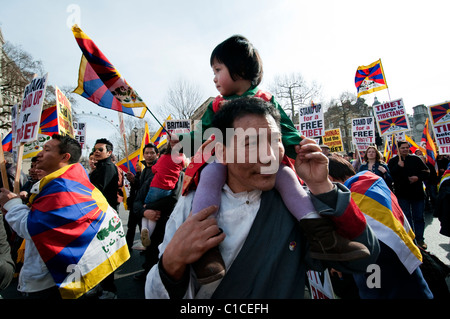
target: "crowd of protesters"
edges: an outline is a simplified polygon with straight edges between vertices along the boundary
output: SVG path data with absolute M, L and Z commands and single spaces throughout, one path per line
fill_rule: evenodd
M 361 164 L 329 153 L 329 148 L 301 136 L 274 97 L 258 88 L 263 74 L 259 53 L 247 39 L 241 36 L 233 36 L 218 45 L 211 54 L 210 63 L 214 73 L 214 82 L 220 94 L 208 107 L 203 117 L 203 131 L 214 128 L 214 137 L 202 136 L 206 141 L 201 148 L 203 161 L 195 162 L 194 133 L 180 136 L 168 134 L 168 150 L 163 151 L 151 143 L 143 146 L 143 157 L 136 174 L 122 172 L 115 163 L 112 143 L 104 138 L 97 139 L 89 160 L 89 180 L 104 197 L 111 208 L 117 211 L 123 198 L 121 191 L 124 177 L 128 179 L 132 189 L 127 200 L 128 214 L 127 249 L 132 252 L 137 228 L 140 233 L 144 258 L 143 271 L 133 279 L 145 281 L 145 298 L 304 298 L 308 285 L 306 273 L 309 269 L 321 272 L 329 269 L 345 277 L 356 292 L 350 295 L 346 289 L 338 297 L 382 299 L 413 298 L 429 299 L 443 296 L 427 276 L 430 270 L 422 272 L 419 266 L 428 261 L 426 252 L 424 212 L 428 204 L 441 222 L 441 234 L 449 237 L 450 185 L 448 159 L 441 156 L 436 176 L 425 159 L 411 153 L 408 143 L 398 142 L 399 154 L 385 163 L 376 147 L 368 147 Z M 42 178 L 80 160 L 78 152 L 61 146 L 77 143 L 58 136 L 44 146 L 47 162 L 43 161 L 43 154 L 39 154 L 19 197 L 2 189 L 0 204 L 4 213 L 0 227 L 0 288 L 6 287 L 17 272 L 22 286 L 18 288 L 26 297 L 55 298 L 60 296 L 23 222 L 30 210 L 24 207 Z M 367 178 L 365 187 L 380 186 L 377 202 L 386 202 L 391 209 L 386 218 L 396 225 L 395 234 L 401 234 L 405 247 L 398 249 L 373 222 L 375 205 L 368 205 L 353 195 L 353 176 Z M 84 294 L 83 298 L 115 299 L 118 295 L 113 271 L 95 287 Z M 381 268 L 382 286 L 379 290 L 368 290 L 366 284 L 368 266 L 375 264 Z M 22 269 L 17 262 L 23 243 L 17 234 L 27 237 Z M 17 221 L 14 216 L 20 197 L 23 220 Z M 333 167 L 336 157 L 340 158 L 339 172 L 349 172 L 339 175 Z M 405 250 L 412 255 L 411 260 L 404 260 Z M 32 273 L 35 277 L 23 275 L 24 269 Z

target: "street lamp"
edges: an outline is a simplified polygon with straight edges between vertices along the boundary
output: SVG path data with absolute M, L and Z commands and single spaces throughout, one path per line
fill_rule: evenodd
M 137 137 L 138 129 L 139 128 L 135 127 L 133 129 L 135 140 L 135 144 L 134 142 L 135 148 L 136 151 L 138 147 L 137 142 Z

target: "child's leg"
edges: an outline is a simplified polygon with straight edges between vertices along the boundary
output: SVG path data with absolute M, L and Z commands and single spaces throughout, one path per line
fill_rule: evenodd
M 192 208 L 192 213 L 195 214 L 201 210 L 208 207 L 213 205 L 220 206 L 222 188 L 226 182 L 227 170 L 226 166 L 220 163 L 216 162 L 212 162 L 204 167 L 201 172 L 200 178 L 193 201 Z
M 155 202 L 164 197 L 171 195 L 173 190 L 168 190 L 162 189 L 155 187 L 149 187 L 149 188 L 148 192 L 144 201 L 145 204 L 148 204 L 152 202 Z
M 156 222 L 143 217 L 141 223 L 142 223 L 141 232 L 141 239 L 142 245 L 146 247 L 150 246 L 151 241 L 150 238 L 155 228 L 156 224 Z
M 277 175 L 275 187 L 279 192 L 286 206 L 296 219 L 300 221 L 301 226 L 310 241 L 310 254 L 312 258 L 327 260 L 347 261 L 366 257 L 370 254 L 367 248 L 360 243 L 351 241 L 343 237 L 336 233 L 334 222 L 339 224 L 341 228 L 347 231 L 354 228 L 353 224 L 338 223 L 339 219 L 333 218 L 333 222 L 329 217 L 321 217 L 316 211 L 308 195 L 299 182 L 295 172 L 290 168 L 281 164 Z M 345 220 L 348 221 L 348 216 Z
M 301 220 L 303 218 L 320 218 L 320 215 L 316 211 L 308 195 L 300 183 L 296 174 L 292 169 L 285 165 L 281 164 L 277 174 L 275 187 L 280 194 L 286 206 L 291 213 L 297 220 Z
M 214 205 L 219 206 L 221 201 L 221 196 L 222 188 L 226 181 L 227 169 L 225 165 L 215 162 L 213 162 L 205 166 L 201 172 L 199 183 L 193 200 L 192 213 L 194 214 L 205 208 Z M 218 246 L 216 246 L 206 252 L 200 259 L 193 263 L 193 268 L 197 276 L 197 279 L 200 284 L 207 284 L 223 278 L 225 271 L 225 265 Z

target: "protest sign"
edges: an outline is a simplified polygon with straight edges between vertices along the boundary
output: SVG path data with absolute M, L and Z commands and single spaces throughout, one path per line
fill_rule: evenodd
M 60 135 L 67 135 L 73 138 L 74 136 L 74 131 L 72 123 L 72 115 L 71 104 L 67 98 L 59 88 L 56 85 L 55 87 L 56 103 L 58 115 L 58 126 Z
M 402 98 L 397 100 L 391 101 L 383 104 L 379 104 L 374 106 L 374 111 L 380 134 L 383 136 L 392 134 L 398 132 L 407 131 L 410 129 L 405 107 Z
M 352 119 L 352 139 L 353 143 L 356 147 L 356 150 L 360 152 L 363 156 L 368 147 L 375 144 L 375 122 L 373 117 L 365 117 L 363 118 L 356 118 Z
M 318 137 L 324 135 L 324 120 L 323 109 L 321 104 L 313 104 L 310 106 L 300 107 L 299 112 L 299 127 L 298 129 L 300 133 L 306 137 Z
M 47 83 L 48 73 L 44 77 L 36 77 L 25 87 L 17 128 L 17 143 L 26 143 L 31 142 L 37 139 L 42 109 Z
M 307 271 L 307 277 L 309 282 L 311 294 L 311 299 L 336 299 L 333 289 L 331 279 L 327 268 L 324 272 L 319 272 L 311 270 Z
M 86 123 L 79 122 L 73 121 L 74 134 L 74 138 L 78 141 L 81 146 L 82 150 L 83 149 L 85 141 L 86 141 Z
M 432 120 L 432 125 L 436 141 L 438 148 L 439 154 L 450 154 L 450 102 L 445 102 L 439 104 L 428 106 L 429 113 Z
M 325 134 L 322 138 L 324 144 L 330 147 L 330 151 L 331 153 L 336 152 L 344 152 L 344 150 L 340 129 L 338 128 L 335 129 L 325 130 Z
M 190 131 L 190 120 L 166 120 L 165 124 L 165 128 L 168 133 L 171 134 L 176 134 L 189 133 Z

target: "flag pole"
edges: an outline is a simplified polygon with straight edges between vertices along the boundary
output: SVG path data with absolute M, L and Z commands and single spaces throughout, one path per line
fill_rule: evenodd
M 382 66 L 381 58 L 379 59 L 383 75 L 386 85 L 386 88 L 388 93 L 389 101 L 391 101 L 391 95 L 390 97 L 389 87 L 387 83 L 386 77 L 384 73 L 384 68 Z
M 155 116 L 149 109 L 146 105 L 147 112 L 148 111 L 150 113 L 157 122 L 162 128 L 169 136 L 170 139 L 171 135 L 160 122 Z
M 9 190 L 9 184 L 7 175 L 6 164 L 4 155 L 3 146 L 0 151 L 0 166 L 3 188 Z

